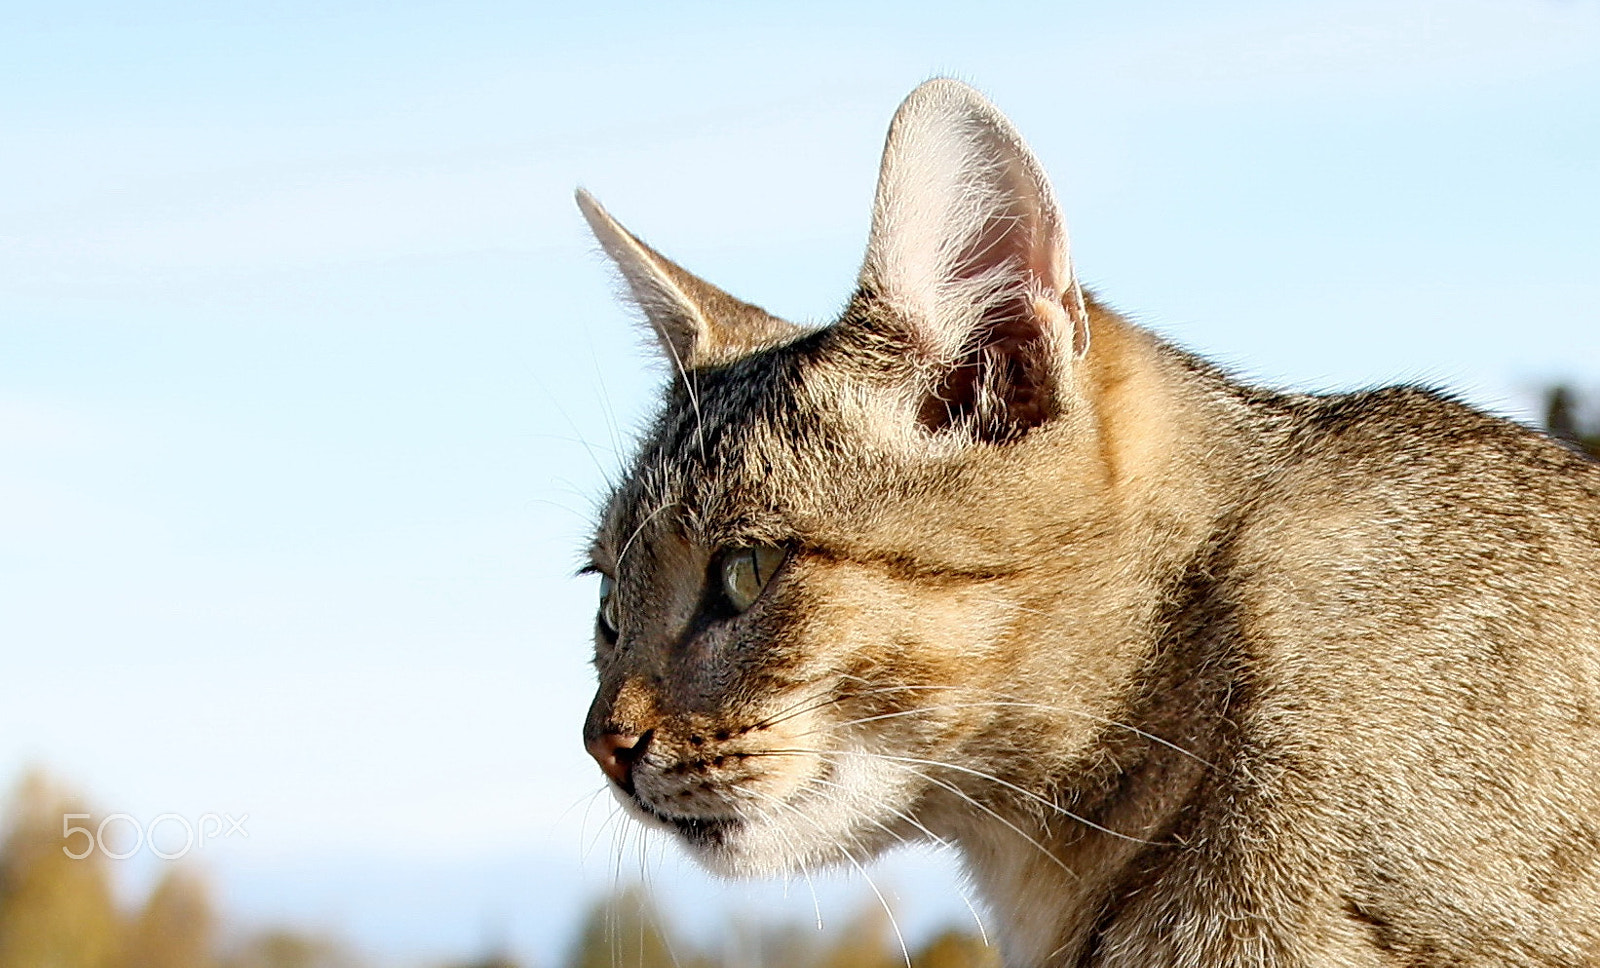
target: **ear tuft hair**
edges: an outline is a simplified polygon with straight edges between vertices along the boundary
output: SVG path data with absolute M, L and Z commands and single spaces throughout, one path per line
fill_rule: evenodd
M 875 198 L 871 238 L 859 281 L 863 291 L 882 301 L 905 326 L 913 349 L 937 375 L 919 414 L 922 424 L 935 431 L 961 424 L 990 439 L 1005 439 L 1045 422 L 1060 408 L 1062 382 L 1070 376 L 1070 363 L 1088 349 L 1088 313 L 1071 265 L 1065 228 L 1047 177 L 1009 121 L 974 89 L 952 79 L 925 82 L 905 100 L 891 123 Z
M 656 334 L 665 354 L 679 372 L 728 365 L 759 350 L 791 341 L 806 331 L 729 294 L 668 260 L 616 222 L 592 195 L 580 188 L 574 193 L 579 207 L 600 244 L 617 267 L 633 299 Z

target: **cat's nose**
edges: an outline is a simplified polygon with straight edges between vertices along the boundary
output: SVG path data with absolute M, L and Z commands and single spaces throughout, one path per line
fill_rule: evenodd
M 605 774 L 626 792 L 632 793 L 632 766 L 643 756 L 651 735 L 651 730 L 639 735 L 608 732 L 587 741 L 586 748 Z

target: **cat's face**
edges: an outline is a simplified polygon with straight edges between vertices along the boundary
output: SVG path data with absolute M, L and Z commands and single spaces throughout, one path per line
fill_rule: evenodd
M 984 809 L 984 788 L 1005 757 L 1027 757 L 1028 730 L 1040 727 L 1027 648 L 1063 583 L 1082 580 L 1074 548 L 1092 548 L 1106 527 L 1099 513 L 1104 463 L 1079 371 L 1090 317 L 1071 275 L 1059 218 L 1042 175 L 1007 123 L 973 92 L 951 82 L 930 82 L 906 101 L 891 130 L 861 289 L 840 321 L 823 330 L 803 331 L 729 297 L 658 256 L 581 195 L 584 211 L 659 335 L 675 373 L 663 410 L 605 510 L 590 555 L 604 587 L 595 625 L 599 688 L 584 731 L 587 745 L 635 816 L 674 831 L 710 869 L 737 874 L 772 873 L 827 862 L 858 862 L 899 841 L 948 835 L 954 816 Z M 1094 709 L 1106 670 L 1086 651 L 1080 677 L 1054 677 L 1050 702 Z

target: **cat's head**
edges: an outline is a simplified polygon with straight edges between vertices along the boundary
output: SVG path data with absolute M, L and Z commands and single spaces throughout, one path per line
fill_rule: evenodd
M 862 857 L 941 825 L 940 809 L 968 811 L 1002 758 L 1028 755 L 1038 658 L 1024 656 L 1066 582 L 1096 581 L 1072 549 L 1091 546 L 1106 526 L 1098 511 L 1107 472 L 1086 374 L 1090 312 L 1074 278 L 1062 219 L 1043 171 L 1006 119 L 972 89 L 939 79 L 920 86 L 899 109 L 888 136 L 859 287 L 839 321 L 818 330 L 791 325 L 700 280 L 639 241 L 581 191 L 578 203 L 658 339 L 674 373 L 664 406 L 605 508 L 590 553 L 602 586 L 595 633 L 599 688 L 584 730 L 587 745 L 635 816 L 675 831 L 706 866 L 728 873 L 769 873 Z M 1047 699 L 1092 708 L 1102 660 L 1086 653 Z

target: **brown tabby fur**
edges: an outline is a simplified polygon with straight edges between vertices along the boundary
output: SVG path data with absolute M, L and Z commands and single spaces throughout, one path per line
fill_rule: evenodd
M 1540 434 L 1414 386 L 1322 397 L 1251 388 L 1078 295 L 1050 187 L 1008 124 L 979 96 L 953 81 L 931 81 L 907 100 L 892 131 L 862 287 L 833 326 L 803 331 L 728 296 L 659 257 L 582 196 L 583 207 L 676 366 L 664 407 L 605 509 L 592 550 L 594 568 L 614 578 L 619 636 L 597 635 L 598 689 L 585 734 L 644 737 L 619 796 L 639 818 L 673 831 L 708 868 L 741 876 L 860 862 L 906 839 L 952 842 L 998 923 L 1008 966 L 1439 966 L 1600 964 L 1600 468 Z M 782 568 L 746 613 L 718 609 L 720 552 L 755 544 L 788 549 Z

